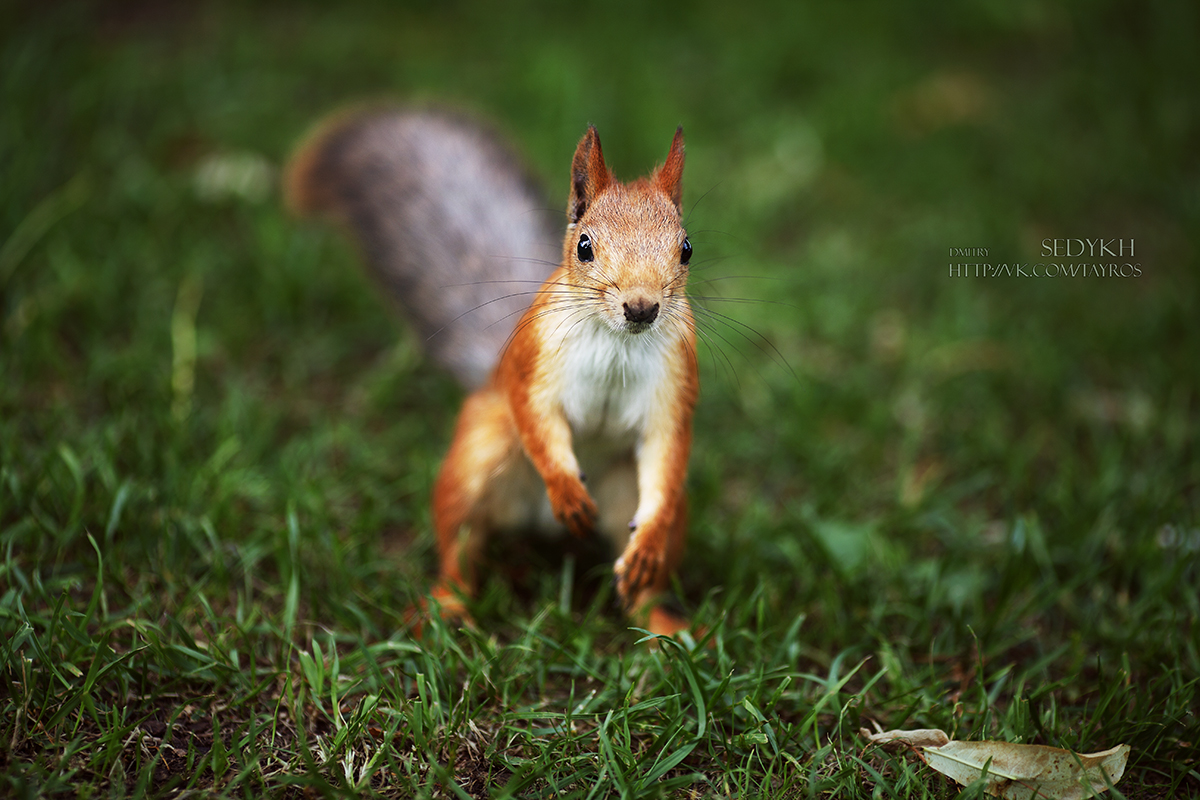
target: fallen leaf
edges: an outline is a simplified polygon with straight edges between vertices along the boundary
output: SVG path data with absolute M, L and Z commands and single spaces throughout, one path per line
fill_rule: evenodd
M 985 791 L 992 795 L 1017 800 L 1033 800 L 1037 798 L 1057 798 L 1061 800 L 1080 800 L 1100 794 L 1119 781 L 1124 773 L 1131 748 L 1124 744 L 1099 753 L 1081 754 L 1054 747 L 990 741 L 968 742 L 950 740 L 943 731 L 936 729 L 896 730 L 884 731 L 874 722 L 875 732 L 860 728 L 860 734 L 874 744 L 886 747 L 907 746 L 913 748 L 928 765 L 963 785 L 973 783 L 986 775 Z
M 1079 754 L 1059 748 L 989 741 L 977 742 L 951 741 L 939 747 L 922 747 L 923 757 L 932 768 L 965 785 L 981 779 L 986 765 L 986 792 L 1000 797 L 1024 800 L 1035 798 L 1058 798 L 1062 800 L 1077 800 L 1095 795 L 1116 784 L 1124 774 L 1130 750 L 1129 745 L 1120 745 L 1109 750 L 1091 754 Z

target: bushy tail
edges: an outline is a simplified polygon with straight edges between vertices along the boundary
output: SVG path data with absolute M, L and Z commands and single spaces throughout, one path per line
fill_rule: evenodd
M 495 135 L 470 118 L 450 112 L 406 109 L 377 109 L 340 115 L 320 125 L 291 158 L 284 177 L 285 200 L 295 213 L 328 216 L 348 226 L 359 244 L 365 261 L 425 340 L 430 355 L 453 372 L 466 387 L 475 387 L 487 379 L 502 346 L 543 280 L 556 268 L 560 257 L 554 219 L 522 163 Z

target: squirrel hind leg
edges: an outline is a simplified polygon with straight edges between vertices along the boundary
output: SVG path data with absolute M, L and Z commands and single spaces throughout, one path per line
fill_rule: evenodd
M 646 629 L 657 635 L 673 636 L 682 631 L 691 629 L 692 623 L 688 618 L 678 611 L 670 607 L 669 603 L 658 602 L 651 606 L 646 614 Z
M 683 631 L 692 631 L 694 635 L 701 636 L 705 632 L 703 628 L 695 626 L 682 609 L 676 596 L 667 589 L 647 589 L 640 594 L 629 612 L 629 617 L 632 624 L 643 628 L 656 635 L 673 636 Z
M 458 527 L 458 536 L 444 535 L 442 531 L 438 530 L 439 562 L 439 579 L 427 597 L 407 609 L 404 614 L 405 623 L 415 638 L 422 638 L 425 624 L 436 616 L 451 626 L 473 626 L 473 619 L 467 607 L 468 600 L 473 596 L 476 577 L 476 568 L 480 560 L 485 537 L 478 526 L 465 523 Z
M 403 616 L 405 626 L 415 639 L 423 639 L 426 624 L 436 616 L 441 618 L 447 625 L 473 627 L 474 622 L 466 606 L 462 587 L 457 587 L 443 580 L 435 587 L 430 596 L 407 608 Z
M 514 513 L 508 506 L 522 501 L 522 484 L 531 482 L 523 477 L 530 469 L 522 470 L 523 455 L 519 439 L 500 391 L 488 388 L 469 396 L 460 415 L 449 451 L 442 465 L 434 488 L 432 509 L 439 556 L 439 581 L 431 597 L 440 606 L 442 618 L 468 619 L 464 602 L 474 591 L 478 571 L 490 533 L 502 526 L 503 516 Z

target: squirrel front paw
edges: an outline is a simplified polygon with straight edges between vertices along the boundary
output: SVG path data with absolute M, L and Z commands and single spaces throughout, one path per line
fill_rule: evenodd
M 547 492 L 554 515 L 574 535 L 581 538 L 590 534 L 594 527 L 598 514 L 597 506 L 580 480 L 567 477 L 552 481 L 547 481 Z
M 664 567 L 664 553 L 651 548 L 641 547 L 628 548 L 617 561 L 614 567 L 616 589 L 624 608 L 628 611 L 632 611 L 635 604 L 643 593 L 659 584 L 660 574 Z

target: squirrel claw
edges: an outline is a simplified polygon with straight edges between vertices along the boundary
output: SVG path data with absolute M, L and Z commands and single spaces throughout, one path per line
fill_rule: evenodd
M 640 550 L 634 550 L 622 556 L 617 562 L 614 569 L 617 592 L 626 611 L 632 610 L 632 605 L 643 591 L 655 585 L 662 562 L 661 556 Z
M 594 501 L 580 482 L 574 486 L 547 487 L 550 494 L 551 504 L 556 517 L 577 538 L 585 538 L 591 533 L 598 517 L 598 510 Z
M 566 516 L 563 521 L 571 534 L 578 538 L 586 538 L 592 531 L 595 517 L 582 512 L 576 512 Z

